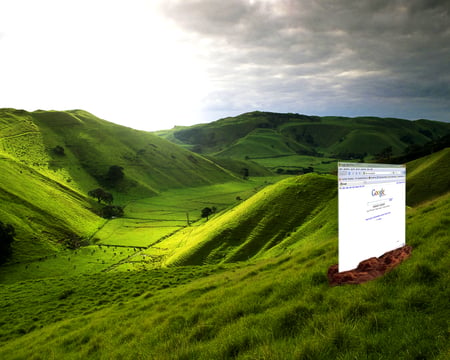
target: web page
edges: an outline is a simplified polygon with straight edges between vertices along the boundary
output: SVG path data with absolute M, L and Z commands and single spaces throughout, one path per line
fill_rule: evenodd
M 387 252 L 405 245 L 405 195 L 406 169 L 405 165 L 346 163 L 339 162 L 338 167 L 339 254 L 339 272 L 355 269 L 361 261 L 374 257 L 378 257 Z

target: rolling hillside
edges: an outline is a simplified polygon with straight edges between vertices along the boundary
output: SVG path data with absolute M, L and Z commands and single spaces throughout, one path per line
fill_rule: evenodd
M 337 192 L 336 176 L 313 173 L 299 176 L 252 178 L 253 174 L 268 175 L 262 167 L 241 160 L 206 158 L 151 134 L 111 124 L 80 110 L 64 112 L 33 112 L 6 109 L 0 110 L 0 220 L 17 227 L 13 261 L 0 268 L 0 359 L 282 359 L 447 359 L 449 353 L 450 281 L 450 235 L 449 148 L 407 163 L 406 243 L 412 246 L 412 257 L 382 277 L 361 285 L 329 287 L 326 270 L 338 261 Z M 255 157 L 273 148 L 277 159 L 296 163 L 298 152 L 310 152 L 309 159 L 325 148 L 340 151 L 361 148 L 360 137 L 350 133 L 360 120 L 367 129 L 361 132 L 398 150 L 406 143 L 390 133 L 372 131 L 380 119 L 350 119 L 348 125 L 327 126 L 343 119 L 310 117 L 290 114 L 279 116 L 256 113 L 233 130 L 235 119 L 221 120 L 224 132 L 218 132 L 210 142 L 224 143 L 231 132 L 237 147 L 255 149 Z M 106 222 L 91 211 L 99 206 L 86 192 L 101 185 L 113 193 L 116 203 L 125 205 L 125 217 Z M 445 124 L 417 120 L 402 126 L 417 143 L 447 131 Z M 62 241 L 75 238 L 89 241 L 96 233 L 95 243 L 75 250 L 60 250 Z M 112 184 L 105 175 L 112 164 L 123 168 L 125 177 Z M 209 219 L 200 218 L 200 210 L 208 205 L 218 209 Z M 244 167 L 250 172 L 250 180 L 242 181 Z M 386 125 L 393 130 L 398 120 L 386 121 Z M 295 148 L 294 153 L 285 157 L 282 152 Z M 239 150 L 224 147 L 213 152 Z M 299 123 L 292 130 L 291 120 Z M 267 125 L 259 126 L 262 117 Z
M 323 117 L 294 114 L 282 114 L 263 112 L 254 112 L 223 119 L 207 124 L 203 124 L 187 127 L 176 127 L 170 130 L 155 132 L 160 136 L 199 153 L 230 158 L 249 159 L 274 169 L 283 168 L 283 159 L 279 162 L 277 158 L 296 157 L 290 161 L 291 168 L 295 168 L 295 164 L 305 167 L 311 166 L 323 168 L 323 164 L 336 159 L 364 159 L 368 162 L 385 149 L 391 147 L 393 156 L 402 154 L 408 146 L 424 144 L 432 140 L 450 133 L 450 123 L 422 120 L 412 121 L 399 119 L 368 117 L 349 118 L 341 117 Z M 313 156 L 317 158 L 314 162 L 304 157 Z
M 155 252 L 149 249 L 148 254 L 166 255 L 165 266 L 220 264 L 278 256 L 299 246 L 307 238 L 319 241 L 329 237 L 337 237 L 337 188 L 336 177 L 331 175 L 306 174 L 302 176 L 287 178 L 265 188 L 236 206 L 223 212 L 213 215 L 209 220 L 184 229 L 160 243 L 159 247 L 168 250 Z M 450 191 L 449 181 L 450 147 L 441 151 L 420 159 L 407 163 L 407 205 L 414 206 L 446 194 Z
M 103 186 L 113 194 L 117 203 L 125 205 L 129 199 L 154 195 L 165 189 L 197 186 L 233 180 L 239 181 L 241 174 L 235 174 L 210 160 L 181 148 L 152 134 L 116 125 L 100 119 L 84 111 L 76 110 L 63 112 L 49 111 L 29 112 L 11 109 L 0 109 L 0 197 L 2 204 L 0 211 L 0 221 L 11 224 L 16 228 L 17 240 L 14 244 L 14 256 L 24 260 L 48 255 L 69 239 L 79 238 L 86 242 L 105 221 L 92 212 L 97 206 L 87 195 L 88 191 Z M 112 166 L 122 167 L 125 177 L 113 183 L 107 180 L 108 169 Z
M 254 258 L 267 256 L 268 250 L 272 254 L 278 254 L 284 251 L 299 239 L 298 232 L 303 236 L 323 227 L 325 222 L 327 228 L 336 227 L 335 223 L 337 204 L 333 200 L 336 196 L 336 179 L 332 176 L 321 176 L 314 174 L 309 174 L 304 176 L 288 178 L 266 188 L 227 212 L 214 216 L 202 226 L 186 228 L 168 240 L 172 244 L 179 243 L 184 245 L 167 259 L 166 265 L 198 265 L 241 261 Z M 324 222 L 324 218 L 318 215 L 327 211 L 330 221 Z M 314 227 L 313 222 L 322 222 L 321 226 Z M 164 242 L 159 245 L 165 247 Z
M 326 277 L 328 267 L 337 262 L 337 239 L 335 230 L 323 232 L 321 236 L 306 236 L 292 249 L 264 259 L 214 266 L 187 266 L 131 273 L 123 272 L 64 278 L 54 278 L 0 285 L 0 307 L 6 310 L 0 325 L 0 357 L 6 359 L 149 359 L 260 359 L 288 359 L 373 358 L 382 359 L 405 358 L 447 359 L 449 350 L 448 320 L 450 315 L 449 298 L 449 193 L 407 211 L 406 242 L 413 247 L 412 257 L 383 277 L 361 285 L 329 287 Z M 326 217 L 321 217 L 320 225 L 326 225 Z

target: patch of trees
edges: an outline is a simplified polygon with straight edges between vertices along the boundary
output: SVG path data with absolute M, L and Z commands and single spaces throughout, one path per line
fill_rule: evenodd
M 314 168 L 310 166 L 311 167 L 303 167 L 292 169 L 288 169 L 278 168 L 276 171 L 277 174 L 296 175 L 300 175 L 314 172 Z
M 101 188 L 97 188 L 88 192 L 88 195 L 92 197 L 97 199 L 98 203 L 104 202 L 106 205 L 101 208 L 98 214 L 104 218 L 110 219 L 116 217 L 122 217 L 124 214 L 124 207 L 116 205 L 112 205 L 113 199 L 113 195 L 106 191 Z
M 113 201 L 113 196 L 111 193 L 107 192 L 101 188 L 97 188 L 88 192 L 88 194 L 89 196 L 97 199 L 98 203 L 101 203 L 101 201 L 106 202 L 104 203 L 111 204 Z
M 89 241 L 75 234 L 68 234 L 62 242 L 68 249 L 75 250 L 81 247 L 81 246 L 85 246 L 89 245 Z
M 12 242 L 14 241 L 15 231 L 14 227 L 10 224 L 4 224 L 4 223 L 0 221 L 0 264 L 4 263 L 11 255 L 12 253 Z
M 313 122 L 320 122 L 321 118 L 317 116 L 310 116 L 302 114 L 294 113 L 284 113 L 264 112 L 257 111 L 245 114 L 245 116 L 250 117 L 265 117 L 269 123 L 268 125 L 264 125 L 260 127 L 266 127 L 275 128 L 280 125 L 290 121 Z
M 111 219 L 115 217 L 122 217 L 124 214 L 124 210 L 122 206 L 112 205 L 106 205 L 108 206 L 104 206 L 101 210 L 101 215 L 102 217 L 107 219 Z
M 331 157 L 332 157 L 339 159 L 352 160 L 359 159 L 362 163 L 364 160 L 364 158 L 369 154 L 366 152 L 362 153 L 356 152 L 346 151 L 342 151 L 344 152 L 339 152 L 341 153 L 331 155 Z

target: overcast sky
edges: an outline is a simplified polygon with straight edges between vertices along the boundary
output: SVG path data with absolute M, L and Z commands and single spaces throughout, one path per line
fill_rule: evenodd
M 450 1 L 416 0 L 108 0 L 0 0 L 0 107 L 11 107 L 29 110 L 43 109 L 50 110 L 84 109 L 104 119 L 138 129 L 155 130 L 210 121 L 254 110 L 301 113 L 310 115 L 375 116 L 415 119 L 422 118 L 450 121 Z

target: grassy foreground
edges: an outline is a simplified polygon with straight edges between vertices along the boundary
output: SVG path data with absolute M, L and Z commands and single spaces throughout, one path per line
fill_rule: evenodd
M 58 278 L 1 285 L 0 307 L 3 313 L 0 325 L 0 359 L 223 359 L 227 358 L 250 359 L 447 359 L 449 354 L 450 282 L 449 262 L 450 193 L 408 210 L 406 242 L 414 247 L 411 258 L 383 277 L 368 283 L 356 286 L 329 287 L 326 278 L 327 267 L 337 262 L 337 230 L 329 227 L 320 239 L 316 235 L 304 237 L 297 247 L 273 258 L 243 262 L 237 264 L 194 267 L 181 267 L 130 273 L 109 273 L 71 278 Z

